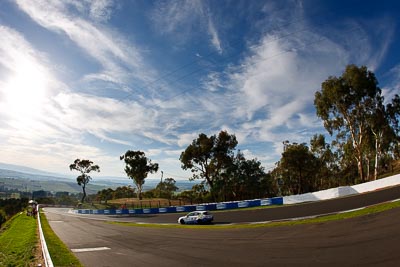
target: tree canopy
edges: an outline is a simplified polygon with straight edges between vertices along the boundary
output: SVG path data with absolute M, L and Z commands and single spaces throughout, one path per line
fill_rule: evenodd
M 144 152 L 140 151 L 134 151 L 128 150 L 124 155 L 120 157 L 120 160 L 124 160 L 125 164 L 125 171 L 128 177 L 133 180 L 137 188 L 137 194 L 140 201 L 142 198 L 142 193 L 143 187 L 145 180 L 149 173 L 154 173 L 158 171 L 159 167 L 158 163 L 152 163 L 151 160 L 146 157 Z
M 324 121 L 324 126 L 331 136 L 335 132 L 337 132 L 336 138 L 345 142 L 350 141 L 357 163 L 359 176 L 361 182 L 365 182 L 363 163 L 364 151 L 368 133 L 370 129 L 368 122 L 369 114 L 376 114 L 376 110 L 382 101 L 381 90 L 378 85 L 375 75 L 364 66 L 360 67 L 353 65 L 348 65 L 341 77 L 330 77 L 322 83 L 322 90 L 316 92 L 314 102 L 318 116 Z
M 83 203 L 86 197 L 86 186 L 90 181 L 92 179 L 88 174 L 93 171 L 98 172 L 100 172 L 100 167 L 97 165 L 93 165 L 93 161 L 82 159 L 84 160 L 76 159 L 73 164 L 69 165 L 70 171 L 75 170 L 81 173 L 82 174 L 77 177 L 77 183 L 82 187 L 83 191 L 83 195 L 81 201 Z
M 215 194 L 215 184 L 221 177 L 221 173 L 230 166 L 237 142 L 235 135 L 231 135 L 225 131 L 221 131 L 218 136 L 214 135 L 209 137 L 203 133 L 188 146 L 185 151 L 181 153 L 180 159 L 182 168 L 185 170 L 190 169 L 193 174 L 192 179 L 205 179 L 212 193 Z

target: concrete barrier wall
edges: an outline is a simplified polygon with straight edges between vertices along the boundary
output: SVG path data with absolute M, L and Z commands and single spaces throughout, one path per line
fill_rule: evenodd
M 387 187 L 398 185 L 400 184 L 400 174 L 389 177 L 352 186 L 344 186 L 325 190 L 316 192 L 303 194 L 299 195 L 295 195 L 287 196 L 283 197 L 283 204 L 295 204 L 299 203 L 317 201 L 330 199 L 340 197 L 363 193 Z
M 200 211 L 208 210 L 210 211 L 214 210 L 237 209 L 242 208 L 262 206 L 271 205 L 283 205 L 283 197 L 274 197 L 276 198 L 262 199 L 249 200 L 241 201 L 225 202 L 217 203 L 207 203 L 195 205 L 191 205 L 172 207 L 155 208 L 131 209 L 110 209 L 102 210 L 80 209 L 74 211 L 75 213 L 82 214 L 114 215 L 143 214 L 173 213 L 185 212 L 189 212 L 197 210 Z

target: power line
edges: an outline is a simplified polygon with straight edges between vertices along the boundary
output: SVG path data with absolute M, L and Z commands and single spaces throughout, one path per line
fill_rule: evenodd
M 146 84 L 142 87 L 138 89 L 156 89 L 150 85 L 152 85 L 157 82 L 161 80 L 165 80 L 167 84 L 175 83 L 184 79 L 194 74 L 203 70 L 203 68 L 199 68 L 194 70 L 179 77 L 171 81 L 167 81 L 166 78 L 171 76 L 171 75 L 176 73 L 183 69 L 184 69 L 197 63 L 199 63 L 205 59 L 218 54 L 220 52 L 214 51 L 207 54 L 200 59 L 197 59 L 193 61 L 189 62 L 163 74 L 154 80 Z M 312 26 L 308 28 L 304 28 L 300 30 L 278 37 L 271 41 L 271 42 L 279 40 L 301 32 L 311 31 Z M 288 26 L 301 21 L 304 21 L 309 18 L 302 18 L 300 19 L 296 19 L 289 22 L 281 25 L 276 28 L 284 30 L 283 29 Z M 323 16 L 326 17 L 325 12 L 315 16 L 315 17 L 319 17 Z M 125 99 L 135 93 L 131 92 L 124 97 Z M 334 14 L 340 11 L 340 10 L 331 11 L 330 13 Z M 330 24 L 328 21 L 327 23 L 320 24 L 317 26 L 321 26 Z M 242 41 L 238 41 L 233 44 L 234 47 Z M 236 55 L 231 57 L 225 58 L 225 60 L 230 58 L 239 57 Z M 161 101 L 164 102 L 171 100 L 169 99 Z M 345 10 L 350 7 L 346 7 Z M 266 44 L 262 44 L 261 47 Z

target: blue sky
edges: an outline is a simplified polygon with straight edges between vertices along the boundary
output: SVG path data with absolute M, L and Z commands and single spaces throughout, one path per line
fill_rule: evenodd
M 236 135 L 239 143 L 238 148 L 249 158 L 257 158 L 268 171 L 279 160 L 282 150 L 282 141 L 308 142 L 315 133 L 327 134 L 315 114 L 313 103 L 315 93 L 329 76 L 339 76 L 347 64 L 365 65 L 376 74 L 387 100 L 400 91 L 400 46 L 399 33 L 400 3 L 396 1 L 319 1 L 315 0 L 293 1 L 195 1 L 124 1 L 24 0 L 8 1 L 0 1 L 0 162 L 23 165 L 48 171 L 72 175 L 67 167 L 77 158 L 90 159 L 100 166 L 102 176 L 125 176 L 123 163 L 118 158 L 128 150 L 143 150 L 149 158 L 158 163 L 166 178 L 187 179 L 191 173 L 181 170 L 179 158 L 182 151 L 201 133 L 212 135 L 224 130 Z M 160 172 L 150 177 L 160 177 Z

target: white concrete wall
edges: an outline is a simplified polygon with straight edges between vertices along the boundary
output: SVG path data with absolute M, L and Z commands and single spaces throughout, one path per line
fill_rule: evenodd
M 283 197 L 283 204 L 294 204 L 306 202 L 324 200 L 356 194 L 368 192 L 387 187 L 398 185 L 400 184 L 400 174 L 389 177 L 352 186 L 346 186 L 334 188 L 316 192 L 303 194 L 299 195 L 295 195 L 287 196 Z

